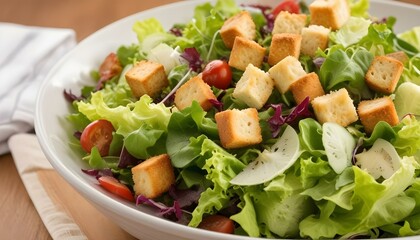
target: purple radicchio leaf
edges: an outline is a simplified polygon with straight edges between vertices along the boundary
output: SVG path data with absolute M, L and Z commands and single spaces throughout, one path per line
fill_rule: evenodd
M 181 57 L 188 61 L 190 69 L 191 69 L 196 72 L 201 72 L 203 68 L 203 64 L 204 62 L 201 58 L 199 53 L 196 48 L 192 48 L 194 47 L 190 48 L 185 48 L 184 53 L 181 54 Z
M 113 174 L 111 169 L 107 168 L 103 169 L 81 169 L 82 171 L 83 172 L 91 176 L 93 176 L 97 179 L 103 176 L 109 176 L 113 177 Z
M 220 112 L 223 111 L 223 103 L 217 99 L 209 99 L 209 101 L 213 106 L 214 107 Z
M 121 168 L 128 168 L 126 167 L 137 165 L 141 160 L 136 158 L 128 152 L 126 148 L 124 146 L 123 149 L 121 151 L 119 158 L 118 167 Z
M 80 140 L 82 133 L 81 131 L 75 131 L 73 134 L 73 135 L 76 139 Z
M 318 57 L 314 59 L 313 62 L 316 68 L 319 69 L 320 69 L 322 65 L 325 61 L 326 59 L 323 57 Z
M 281 126 L 285 124 L 292 124 L 296 122 L 297 120 L 311 116 L 311 114 L 309 110 L 309 97 L 306 97 L 302 102 L 295 107 L 293 109 L 290 113 L 290 114 L 284 117 L 282 114 L 282 104 L 272 104 L 271 106 L 275 111 L 273 115 L 268 121 L 269 124 L 272 132 L 272 136 L 275 138 L 279 135 Z
M 162 203 L 158 202 L 157 202 L 142 195 L 138 195 L 136 201 L 136 205 L 145 204 L 149 205 L 159 210 L 159 215 L 163 216 L 164 217 L 168 217 L 174 214 L 178 220 L 180 220 L 182 216 L 182 211 L 177 201 L 174 201 L 173 207 L 169 207 Z
M 203 190 L 199 188 L 181 189 L 177 189 L 173 184 L 169 190 L 168 192 L 174 201 L 177 201 L 180 207 L 183 208 L 190 206 L 197 203 Z
M 72 90 L 63 90 L 63 93 L 64 97 L 66 100 L 67 101 L 71 103 L 74 101 L 79 101 L 84 99 L 85 98 L 81 96 L 77 96 L 70 91 Z
M 182 36 L 183 35 L 181 29 L 177 27 L 172 27 L 169 31 L 170 33 L 178 37 Z
M 264 37 L 271 33 L 274 27 L 275 17 L 276 17 L 272 12 L 272 7 L 258 4 L 242 4 L 242 6 L 255 8 L 260 10 L 266 21 L 266 23 L 265 25 L 261 27 L 260 32 L 263 37 Z
M 356 165 L 357 160 L 355 156 L 357 154 L 361 152 L 361 147 L 363 144 L 363 138 L 359 138 L 354 149 L 352 153 L 352 164 L 355 165 Z

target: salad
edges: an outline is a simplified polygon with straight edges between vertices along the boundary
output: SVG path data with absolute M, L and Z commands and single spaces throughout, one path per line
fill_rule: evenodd
M 274 60 L 269 57 L 275 37 L 276 19 L 283 14 L 304 17 L 304 29 L 316 19 L 310 5 L 292 0 L 283 0 L 275 8 L 259 5 L 238 5 L 232 0 L 218 0 L 214 5 L 207 3 L 196 6 L 192 21 L 177 24 L 167 31 L 155 17 L 136 22 L 132 25 L 139 42 L 121 46 L 112 53 L 104 53 L 103 63 L 91 72 L 97 84 L 83 87 L 79 96 L 65 89 L 64 96 L 74 106 L 67 118 L 74 126 L 74 138 L 70 143 L 86 155 L 82 158 L 90 167 L 81 170 L 97 178 L 100 186 L 137 205 L 144 204 L 156 209 L 156 213 L 170 220 L 193 227 L 246 236 L 273 238 L 371 238 L 420 235 L 420 104 L 420 27 L 398 34 L 392 30 L 397 19 L 391 16 L 381 19 L 369 16 L 369 0 L 333 0 L 350 9 L 349 16 L 336 26 L 316 26 L 315 33 L 321 28 L 327 35 L 327 46 L 317 45 L 312 52 L 302 51 L 295 57 L 289 56 Z M 397 77 L 392 91 L 381 91 L 371 85 L 367 76 L 381 59 L 400 67 L 398 71 L 383 68 L 379 71 Z M 308 77 L 319 80 L 321 94 L 296 97 L 305 84 L 292 91 L 290 85 Z M 224 27 L 243 17 L 248 20 L 239 20 L 244 36 L 230 39 L 223 32 Z M 383 99 L 386 107 L 382 114 L 364 117 L 363 104 L 370 110 L 382 104 Z M 333 118 L 324 119 L 324 108 L 342 112 Z M 239 41 L 253 48 L 234 54 Z M 349 112 L 354 113 L 355 120 L 339 121 Z M 246 89 L 263 83 L 271 90 Z M 154 84 L 137 87 L 142 77 Z M 249 51 L 262 53 L 258 64 Z M 281 67 L 286 69 L 276 76 L 274 69 Z M 330 107 L 342 98 L 346 99 L 336 107 Z M 292 37 L 301 38 L 299 32 Z M 239 60 L 246 63 L 237 66 Z M 278 83 L 276 77 L 285 80 Z M 254 29 L 252 36 L 246 36 Z

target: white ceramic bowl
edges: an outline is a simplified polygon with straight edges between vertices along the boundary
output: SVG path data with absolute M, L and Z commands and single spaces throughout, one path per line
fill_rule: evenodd
M 143 240 L 151 239 L 250 239 L 250 238 L 217 233 L 185 226 L 154 216 L 150 208 L 141 206 L 137 207 L 133 204 L 121 200 L 99 187 L 95 179 L 81 172 L 81 168 L 86 168 L 80 160 L 82 155 L 69 147 L 68 143 L 72 133 L 72 128 L 65 118 L 70 112 L 69 104 L 65 100 L 63 96 L 63 89 L 70 89 L 76 94 L 83 85 L 92 84 L 89 74 L 92 69 L 96 69 L 104 58 L 109 52 L 114 51 L 121 45 L 136 42 L 136 37 L 132 30 L 132 25 L 135 21 L 152 17 L 157 17 L 162 23 L 164 27 L 169 28 L 176 22 L 186 22 L 192 17 L 194 6 L 205 1 L 184 1 L 179 3 L 163 6 L 126 17 L 98 31 L 84 40 L 60 61 L 51 71 L 46 78 L 41 87 L 37 100 L 35 126 L 37 137 L 46 156 L 54 167 L 72 186 L 101 211 L 113 221 L 134 236 Z M 395 28 L 399 32 L 420 24 L 420 7 L 389 1 L 371 0 L 371 13 L 376 16 L 381 17 L 392 15 L 397 17 L 398 21 Z M 241 0 L 237 3 L 250 2 L 262 4 L 274 4 L 274 0 L 250 1 Z

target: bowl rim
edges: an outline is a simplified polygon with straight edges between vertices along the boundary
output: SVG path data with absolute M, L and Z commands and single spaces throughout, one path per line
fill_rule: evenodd
M 35 111 L 34 125 L 37 138 L 43 152 L 56 171 L 80 193 L 95 206 L 98 205 L 102 208 L 106 208 L 119 215 L 129 216 L 149 227 L 157 228 L 159 226 L 161 232 L 175 234 L 181 236 L 187 234 L 193 238 L 198 237 L 232 239 L 262 239 L 245 236 L 223 234 L 187 226 L 145 213 L 138 209 L 134 209 L 127 204 L 124 200 L 110 197 L 104 194 L 98 194 L 98 191 L 92 194 L 92 184 L 81 178 L 76 177 L 66 166 L 64 162 L 59 161 L 60 157 L 55 152 L 49 145 L 47 139 L 49 139 L 46 129 L 44 118 L 42 114 L 43 102 L 45 99 L 44 95 L 52 77 L 70 58 L 80 47 L 90 43 L 91 39 L 113 27 L 122 24 L 122 22 L 133 20 L 137 16 L 145 14 L 150 14 L 176 7 L 181 7 L 193 4 L 194 5 L 207 2 L 215 2 L 215 0 L 197 0 L 193 1 L 184 1 L 176 2 L 160 6 L 136 13 L 130 15 L 113 22 L 101 28 L 82 40 L 59 60 L 48 73 L 41 84 L 37 95 Z M 392 1 L 370 0 L 371 3 L 385 5 L 389 7 L 408 8 L 413 9 L 420 12 L 420 6 L 402 2 Z

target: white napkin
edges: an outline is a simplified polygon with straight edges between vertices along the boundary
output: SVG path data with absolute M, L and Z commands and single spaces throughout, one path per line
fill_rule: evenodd
M 136 239 L 123 230 L 93 206 L 65 181 L 53 168 L 44 155 L 42 151 L 36 136 L 34 134 L 22 133 L 12 135 L 9 139 L 8 142 L 17 170 L 30 197 L 45 226 L 53 239 L 85 240 L 86 239 L 104 239 L 133 240 Z
M 0 23 L 0 120 L 0 155 L 9 151 L 7 143 L 8 138 L 14 134 L 18 133 L 27 132 L 33 129 L 35 102 L 38 90 L 41 83 L 53 65 L 73 47 L 76 45 L 75 31 L 68 29 L 51 28 L 27 26 L 9 23 Z

